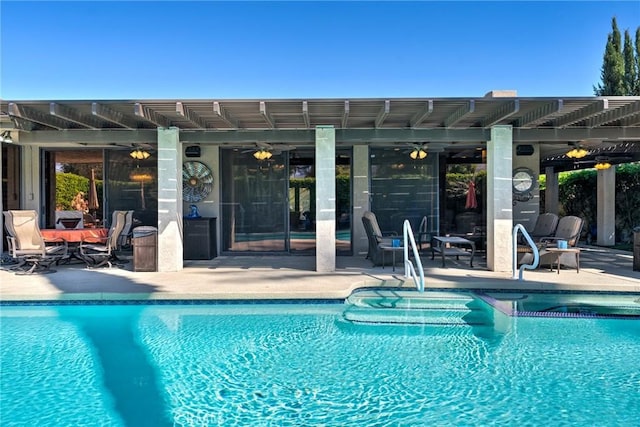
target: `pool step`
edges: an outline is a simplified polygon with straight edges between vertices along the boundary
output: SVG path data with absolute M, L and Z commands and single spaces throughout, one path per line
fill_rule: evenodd
M 355 323 L 375 324 L 432 325 L 465 326 L 489 325 L 493 323 L 484 304 L 470 295 L 447 292 L 432 292 L 418 293 L 414 291 L 361 291 L 351 295 L 346 301 L 348 305 L 343 314 L 345 320 Z

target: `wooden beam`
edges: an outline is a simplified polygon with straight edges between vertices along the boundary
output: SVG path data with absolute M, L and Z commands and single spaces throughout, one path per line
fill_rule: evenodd
M 444 127 L 447 128 L 453 126 L 467 116 L 475 111 L 475 100 L 469 100 L 466 104 L 461 106 L 457 110 L 444 120 Z
M 411 118 L 410 123 L 410 127 L 415 127 L 421 123 L 429 116 L 433 113 L 433 100 L 428 100 L 423 108 L 419 111 Z
M 136 122 L 125 116 L 121 113 L 116 111 L 105 105 L 93 101 L 91 108 L 92 110 L 92 114 L 100 119 L 117 125 L 127 129 L 135 129 L 137 126 Z
M 384 121 L 389 114 L 390 110 L 390 100 L 386 100 L 384 101 L 384 105 L 383 107 L 378 114 L 375 120 L 375 128 L 377 128 L 381 127 Z

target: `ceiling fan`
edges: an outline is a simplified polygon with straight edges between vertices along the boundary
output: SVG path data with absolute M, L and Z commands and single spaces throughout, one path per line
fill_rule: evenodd
M 409 146 L 405 153 L 408 154 L 411 159 L 416 160 L 421 160 L 427 157 L 428 154 L 427 149 L 428 143 L 412 143 L 414 144 L 409 144 Z
M 284 151 L 290 151 L 295 149 L 296 147 L 291 145 L 279 144 L 274 145 L 262 142 L 256 142 L 254 148 L 248 149 L 241 152 L 244 153 L 254 152 L 253 156 L 258 160 L 266 160 L 271 158 L 274 154 L 276 155 L 280 154 Z

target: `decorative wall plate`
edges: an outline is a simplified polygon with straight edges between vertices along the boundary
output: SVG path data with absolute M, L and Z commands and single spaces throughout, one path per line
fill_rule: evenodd
M 513 192 L 518 194 L 522 194 L 530 192 L 533 188 L 535 184 L 535 177 L 534 172 L 530 169 L 525 167 L 516 168 L 513 172 L 512 183 Z
M 213 188 L 213 175 L 211 170 L 203 163 L 196 161 L 188 161 L 183 164 L 182 178 L 183 182 L 183 200 L 192 203 L 198 202 L 204 199 L 209 195 Z

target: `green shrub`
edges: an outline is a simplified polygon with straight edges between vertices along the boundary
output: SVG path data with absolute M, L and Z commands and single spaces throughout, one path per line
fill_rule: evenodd
M 596 225 L 597 217 L 597 171 L 593 169 L 580 170 L 582 171 L 559 173 L 559 187 L 560 215 L 573 215 L 581 217 L 585 220 L 583 231 L 588 233 Z M 615 186 L 616 198 L 615 204 L 616 216 L 616 236 L 619 241 L 628 241 L 632 236 L 632 231 L 635 227 L 640 225 L 640 163 L 617 165 Z

